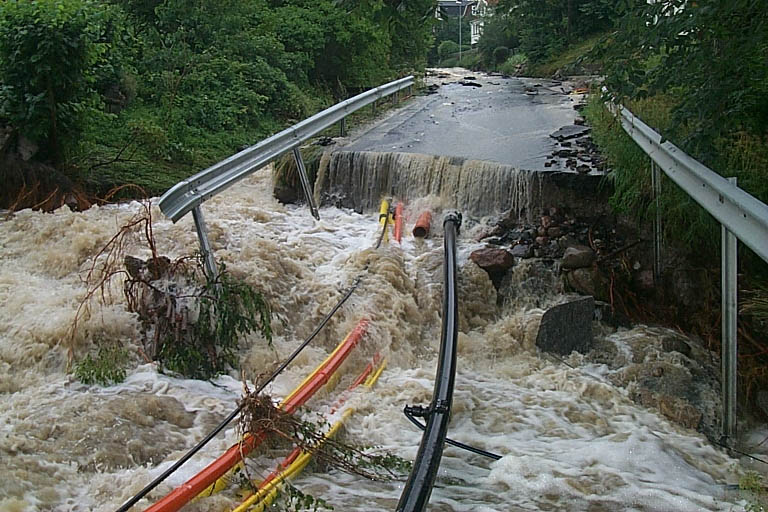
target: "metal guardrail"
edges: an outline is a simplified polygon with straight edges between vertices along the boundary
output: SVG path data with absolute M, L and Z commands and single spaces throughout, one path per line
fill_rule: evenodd
M 724 178 L 691 157 L 663 137 L 625 108 L 613 105 L 611 110 L 620 116 L 622 127 L 653 161 L 654 196 L 656 200 L 660 191 L 659 168 L 717 220 L 721 223 L 722 351 L 723 441 L 732 444 L 736 433 L 737 375 L 737 238 L 768 263 L 768 206 L 736 186 L 736 178 Z M 657 278 L 661 267 L 660 254 L 661 219 L 659 213 L 654 224 L 655 257 L 654 267 Z
M 763 259 L 768 262 L 768 206 L 746 192 L 736 187 L 726 179 L 692 158 L 647 125 L 626 108 L 620 107 L 622 127 L 668 176 L 723 225 Z
M 382 98 L 414 85 L 414 76 L 409 76 L 365 92 L 337 104 L 242 151 L 180 182 L 167 191 L 160 199 L 159 206 L 163 213 L 174 222 L 210 198 L 287 152 L 299 147 L 303 142 L 345 118 L 349 114 Z

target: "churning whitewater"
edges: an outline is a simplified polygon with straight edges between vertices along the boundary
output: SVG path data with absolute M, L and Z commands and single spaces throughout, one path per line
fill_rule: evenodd
M 0 511 L 114 511 L 180 457 L 236 407 L 242 392 L 240 371 L 209 382 L 182 379 L 158 373 L 156 366 L 137 359 L 123 384 L 105 387 L 83 385 L 66 372 L 68 347 L 80 358 L 106 339 L 135 348 L 140 337 L 139 320 L 127 309 L 120 282 L 115 282 L 104 306 L 95 303 L 72 337 L 69 331 L 86 289 L 83 278 L 102 246 L 142 208 L 137 202 L 74 213 L 62 208 L 51 215 L 25 210 L 0 224 Z M 633 404 L 625 392 L 603 380 L 608 368 L 597 365 L 573 369 L 537 353 L 534 343 L 541 314 L 541 296 L 498 305 L 496 291 L 485 273 L 467 259 L 483 221 L 466 216 L 458 244 L 460 329 L 458 369 L 449 437 L 504 456 L 498 462 L 447 446 L 428 509 L 436 511 L 611 510 L 661 511 L 738 510 L 744 505 L 726 493 L 725 483 L 734 481 L 733 460 L 692 431 L 674 425 L 655 412 Z M 273 308 L 274 343 L 271 347 L 257 334 L 244 340 L 240 369 L 249 382 L 269 371 L 308 335 L 361 273 L 363 283 L 307 350 L 267 390 L 275 399 L 285 397 L 363 317 L 371 321 L 368 334 L 342 368 L 341 383 L 308 401 L 307 410 L 326 411 L 377 350 L 388 360 L 386 369 L 373 389 L 356 391 L 347 404 L 357 409 L 346 425 L 345 439 L 365 445 L 375 445 L 407 459 L 415 457 L 421 435 L 402 414 L 402 406 L 430 403 L 440 336 L 442 243 L 437 220 L 433 239 L 392 241 L 373 250 L 379 231 L 377 215 L 323 207 L 317 222 L 303 208 L 281 205 L 272 198 L 270 171 L 264 170 L 203 205 L 213 248 L 230 272 L 261 290 Z M 333 470 L 313 468 L 298 477 L 293 485 L 328 502 L 340 511 L 391 511 L 396 507 L 404 481 L 381 483 Z M 134 508 L 139 511 L 177 487 L 239 440 L 233 424 Z M 195 253 L 198 247 L 190 215 L 174 226 L 153 206 L 154 233 L 159 253 L 174 258 Z M 186 506 L 189 511 L 225 511 L 239 503 L 234 488 Z M 661 336 L 661 330 L 642 327 L 616 332 L 600 326 L 600 335 L 623 347 L 624 336 Z M 266 475 L 286 453 L 266 452 L 249 461 L 250 473 Z M 151 254 L 137 232 L 125 252 L 142 259 Z M 439 197 L 410 201 L 411 217 L 424 205 L 440 211 Z

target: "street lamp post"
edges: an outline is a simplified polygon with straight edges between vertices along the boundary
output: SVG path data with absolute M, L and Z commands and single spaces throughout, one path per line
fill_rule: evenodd
M 461 25 L 463 11 L 462 7 L 464 6 L 462 4 L 463 0 L 456 0 L 459 5 L 459 17 L 458 15 L 459 25 L 458 27 L 459 31 L 459 60 L 458 65 L 461 66 L 462 48 Z

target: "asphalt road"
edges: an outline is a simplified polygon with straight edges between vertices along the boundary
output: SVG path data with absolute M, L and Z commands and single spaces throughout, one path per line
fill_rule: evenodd
M 342 149 L 349 151 L 392 151 L 441 155 L 493 161 L 512 165 L 520 169 L 545 170 L 544 164 L 555 148 L 557 142 L 548 135 L 566 125 L 572 125 L 578 114 L 573 108 L 574 100 L 562 92 L 559 83 L 548 80 L 517 78 L 503 78 L 468 71 L 444 81 L 457 80 L 462 76 L 473 76 L 480 87 L 468 86 L 457 83 L 445 83 L 433 94 L 417 98 L 366 132 L 356 136 Z M 559 162 L 546 170 L 561 170 Z

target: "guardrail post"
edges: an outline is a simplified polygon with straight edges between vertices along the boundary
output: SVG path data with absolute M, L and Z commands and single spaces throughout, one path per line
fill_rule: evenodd
M 200 206 L 196 206 L 192 211 L 194 221 L 200 245 L 203 261 L 207 276 L 210 280 L 215 281 L 218 276 L 218 272 L 213 252 L 207 234 L 207 229 Z
M 310 209 L 312 215 L 316 220 L 320 220 L 319 213 L 315 204 L 312 192 L 307 175 L 303 159 L 299 147 L 293 149 L 293 153 L 298 170 L 301 183 L 305 196 L 305 198 Z
M 397 105 L 398 99 L 398 92 L 400 91 L 395 91 L 392 95 L 392 106 Z
M 662 248 L 662 225 L 660 201 L 661 189 L 661 173 L 659 168 L 655 162 L 651 159 L 652 181 L 653 197 L 655 208 L 655 215 L 653 228 L 654 230 L 654 259 L 653 263 L 654 281 L 658 286 L 661 282 L 662 266 L 662 258 L 661 254 Z
M 721 340 L 723 415 L 723 441 L 732 447 L 736 431 L 737 381 L 737 248 L 738 239 L 725 226 L 721 224 L 721 275 L 722 297 L 722 342 Z M 735 188 L 737 181 L 736 177 L 732 177 L 727 179 Z
M 346 133 L 346 118 L 342 118 L 340 122 L 340 137 L 345 137 Z

